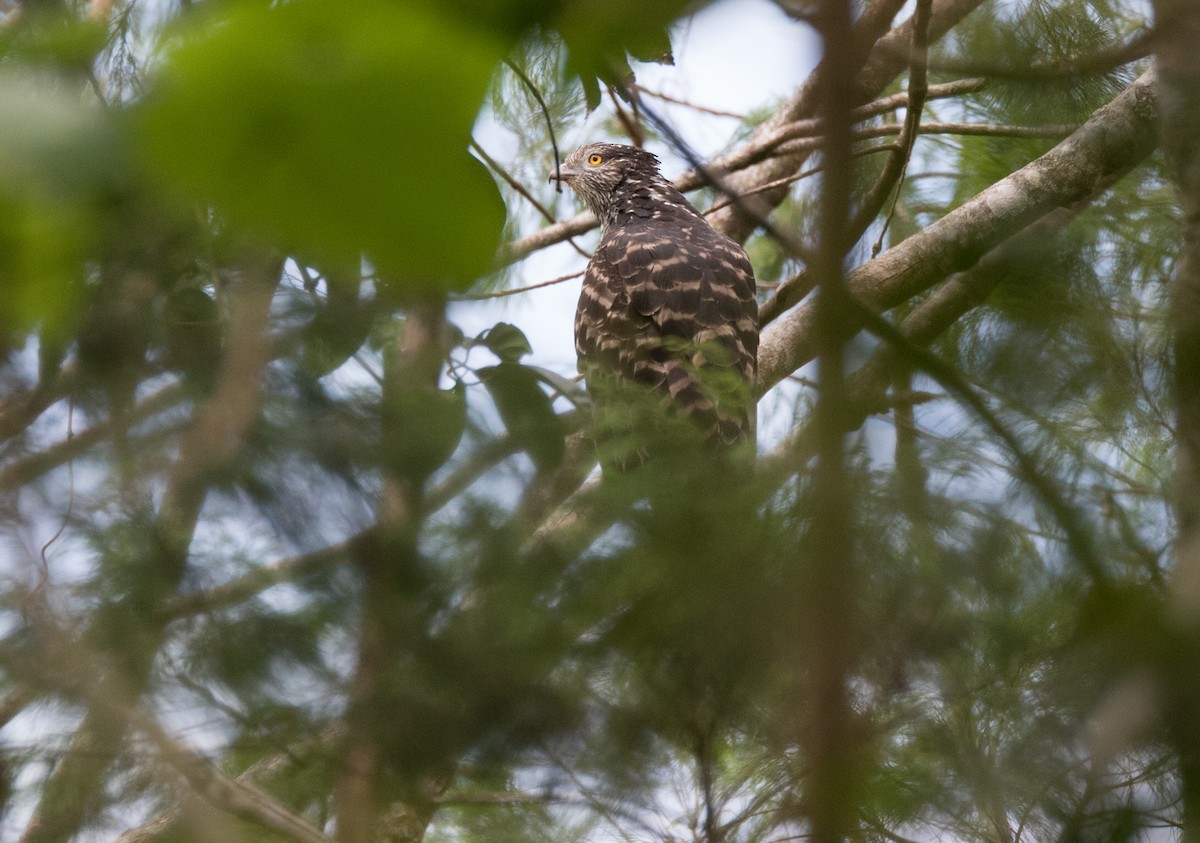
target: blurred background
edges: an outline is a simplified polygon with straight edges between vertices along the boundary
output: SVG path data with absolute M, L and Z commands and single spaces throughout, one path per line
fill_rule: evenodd
M 1187 283 L 1200 269 L 1179 246 L 1200 199 L 1188 176 L 1200 135 L 1187 116 L 1200 94 L 1186 41 L 1200 17 L 1188 4 L 1134 0 L 606 0 L 0 0 L 0 841 L 701 841 L 705 842 L 1190 840 L 1200 830 L 1200 656 L 1192 536 L 1200 493 L 1186 466 L 1198 430 Z M 745 245 L 758 277 L 762 344 L 756 469 L 731 473 L 702 454 L 602 481 L 588 434 L 589 400 L 576 372 L 572 326 L 583 270 L 599 236 L 594 219 L 546 177 L 572 148 L 599 139 L 647 147 L 714 226 Z

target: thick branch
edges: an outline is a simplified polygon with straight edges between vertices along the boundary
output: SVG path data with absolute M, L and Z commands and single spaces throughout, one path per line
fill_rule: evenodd
M 757 135 L 742 147 L 714 159 L 706 169 L 715 173 L 733 173 L 779 155 L 795 156 L 798 151 L 806 153 L 816 146 L 783 146 L 786 142 L 815 137 L 820 131 L 819 121 L 814 118 L 802 118 L 792 122 L 785 122 L 772 132 Z M 584 233 L 597 226 L 597 219 L 588 211 L 556 223 L 510 243 L 503 251 L 503 262 L 515 262 L 535 252 Z M 986 87 L 986 80 L 971 78 L 929 87 L 927 100 L 948 98 L 978 91 Z M 854 120 L 863 120 L 907 105 L 908 93 L 900 93 L 879 99 L 853 110 Z M 672 180 L 675 185 L 682 192 L 691 192 L 708 185 L 705 178 L 695 170 L 688 170 Z M 755 195 L 773 187 L 784 187 L 794 181 L 794 172 L 789 169 L 787 176 L 754 184 L 737 194 L 741 196 Z M 860 139 L 895 133 L 898 129 L 890 128 L 882 131 L 875 129 L 855 136 Z M 1035 136 L 1044 137 L 1047 132 L 1042 131 Z
M 1123 172 L 1147 155 L 1155 144 L 1158 111 L 1153 72 L 1147 72 L 1110 103 L 1094 113 L 1088 122 L 1052 150 L 986 190 L 940 220 L 848 275 L 848 291 L 871 309 L 882 312 L 912 297 L 953 273 L 973 266 L 979 257 L 1054 208 L 1069 205 L 1091 195 L 1115 173 Z M 759 354 L 760 391 L 765 391 L 810 360 L 814 352 L 812 334 L 813 313 L 811 305 L 803 305 L 775 322 L 764 334 Z
M 356 665 L 348 693 L 345 746 L 333 793 L 338 817 L 337 839 L 342 843 L 372 843 L 387 820 L 380 807 L 395 801 L 382 785 L 394 772 L 394 742 L 389 740 L 396 711 L 395 689 L 385 681 L 405 652 L 403 643 L 419 639 L 425 621 L 418 594 L 412 593 L 420 580 L 417 536 L 426 513 L 425 477 L 414 468 L 392 464 L 385 469 L 377 514 L 377 545 L 358 556 L 363 580 L 362 613 Z M 444 315 L 442 303 L 426 303 L 409 308 L 403 329 L 385 350 L 384 405 L 399 406 L 403 395 L 436 395 L 444 350 Z M 432 815 L 433 805 L 421 799 L 399 805 L 402 812 L 413 821 L 404 828 L 417 840 Z M 384 446 L 391 454 L 401 450 L 395 439 L 407 433 L 385 414 Z M 388 831 L 385 839 L 404 839 Z
M 953 275 L 916 306 L 897 326 L 898 333 L 905 341 L 917 347 L 928 347 L 965 314 L 984 303 L 994 288 L 1017 267 L 1025 263 L 1030 254 L 1050 243 L 1096 197 L 1091 197 L 1068 208 L 1058 208 L 991 251 L 969 270 Z M 884 412 L 895 406 L 896 401 L 887 394 L 900 360 L 895 348 L 885 344 L 849 378 L 850 405 L 845 421 L 848 430 L 857 429 L 870 415 Z M 815 446 L 814 431 L 810 423 L 796 429 L 768 460 L 771 464 L 785 462 L 792 466 L 804 465 L 811 459 Z M 1115 173 L 1109 183 L 1101 187 L 1106 190 L 1124 174 Z
M 1170 315 L 1174 348 L 1174 388 L 1176 408 L 1176 477 L 1175 502 L 1179 532 L 1172 594 L 1177 616 L 1193 643 L 1200 628 L 1200 50 L 1200 7 L 1192 0 L 1155 0 L 1156 29 L 1160 34 L 1157 56 L 1163 116 L 1162 135 L 1163 147 L 1178 184 L 1182 218 L 1182 241 L 1171 289 Z M 1194 643 L 1173 652 L 1164 680 L 1168 693 L 1168 715 L 1179 762 L 1184 808 L 1183 839 L 1200 839 L 1200 722 L 1195 714 L 1200 697 L 1193 682 L 1181 677 L 1195 676 L 1196 662 Z
M 874 48 L 846 94 L 852 104 L 864 103 L 879 95 L 894 78 L 906 68 L 913 34 L 913 23 L 910 19 L 873 41 Z M 747 145 L 752 146 L 776 134 L 800 120 L 813 118 L 816 114 L 818 69 L 771 118 L 756 129 Z M 743 192 L 761 184 L 786 177 L 803 168 L 811 150 L 805 149 L 764 161 L 727 180 L 727 185 L 736 192 Z M 983 0 L 937 0 L 933 6 L 928 31 L 930 44 L 937 40 L 978 6 Z M 712 223 L 737 240 L 744 240 L 757 225 L 757 221 L 738 214 L 732 208 Z M 786 189 L 766 195 L 766 202 L 773 208 L 785 197 Z

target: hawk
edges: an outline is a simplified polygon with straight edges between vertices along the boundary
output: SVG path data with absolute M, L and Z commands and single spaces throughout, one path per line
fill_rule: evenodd
M 754 275 L 742 246 L 717 231 L 660 172 L 658 157 L 638 147 L 596 142 L 573 151 L 550 177 L 570 186 L 599 219 L 602 237 L 586 268 L 575 321 L 575 340 L 579 367 L 595 406 L 629 406 L 636 393 L 653 395 L 656 415 L 684 419 L 706 441 L 722 447 L 753 441 L 755 424 L 754 384 L 757 367 L 758 330 Z

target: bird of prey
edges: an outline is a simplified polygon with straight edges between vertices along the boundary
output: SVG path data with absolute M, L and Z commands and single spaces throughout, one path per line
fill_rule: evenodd
M 658 158 L 642 148 L 608 143 L 594 143 L 573 151 L 550 177 L 570 186 L 601 222 L 601 239 L 586 269 L 575 320 L 577 358 L 595 407 L 629 406 L 633 395 L 650 395 L 655 416 L 687 420 L 687 428 L 718 447 L 753 441 L 755 424 L 754 382 L 757 368 L 758 327 L 754 275 L 742 246 L 717 231 L 660 172 Z

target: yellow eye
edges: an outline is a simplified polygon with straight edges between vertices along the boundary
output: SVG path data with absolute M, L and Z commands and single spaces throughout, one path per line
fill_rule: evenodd
M 603 160 L 603 156 L 597 153 L 592 153 L 588 158 L 588 163 L 591 165 L 596 165 L 600 164 Z

